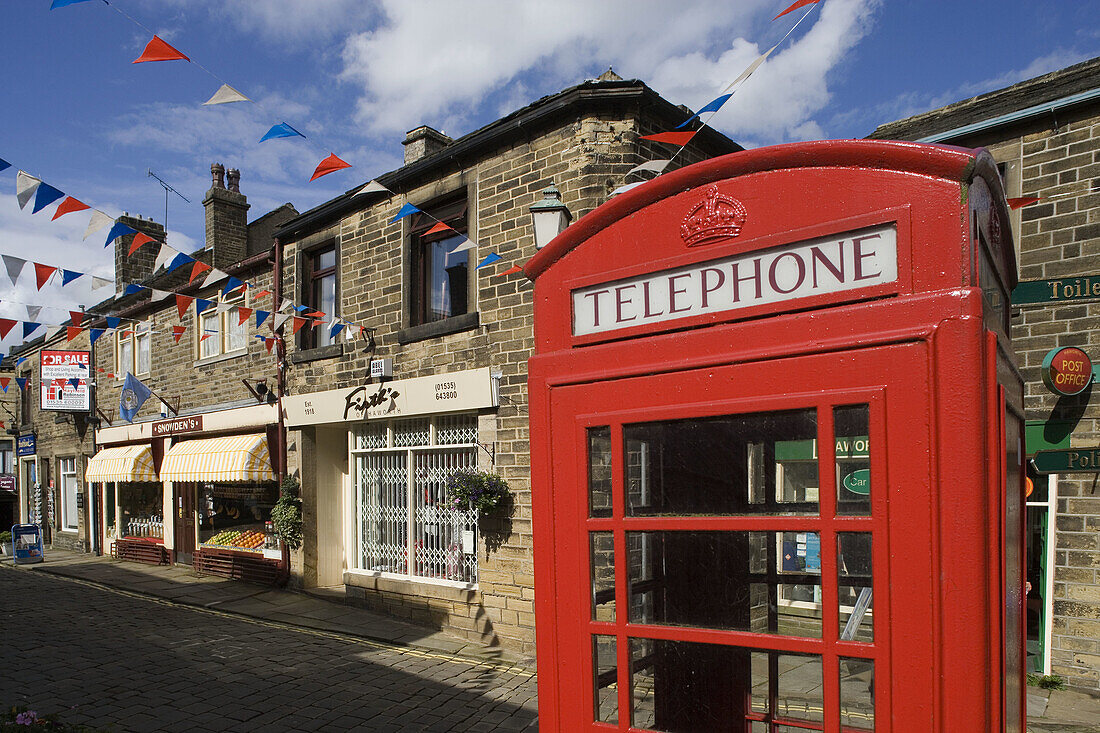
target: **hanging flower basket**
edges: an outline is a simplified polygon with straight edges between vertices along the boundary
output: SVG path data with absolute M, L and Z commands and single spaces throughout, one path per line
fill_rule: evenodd
M 512 494 L 505 480 L 498 475 L 470 469 L 461 469 L 451 474 L 447 481 L 447 492 L 448 502 L 456 509 L 470 507 L 476 509 L 480 515 L 490 514 L 504 506 Z

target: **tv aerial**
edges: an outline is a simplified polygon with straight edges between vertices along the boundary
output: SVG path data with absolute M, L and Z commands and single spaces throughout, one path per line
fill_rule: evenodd
M 186 202 L 191 204 L 191 201 L 156 174 L 151 169 L 147 169 L 147 176 L 152 177 L 162 186 L 165 192 L 165 208 L 164 227 L 166 233 L 168 228 L 168 214 L 169 192 L 174 193 Z

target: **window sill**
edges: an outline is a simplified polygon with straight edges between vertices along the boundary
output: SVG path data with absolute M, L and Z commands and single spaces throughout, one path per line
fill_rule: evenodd
M 297 364 L 338 357 L 344 355 L 344 346 L 341 342 L 325 346 L 296 351 L 290 355 L 290 359 L 291 363 Z
M 344 581 L 345 585 L 367 589 L 436 598 L 470 603 L 478 589 L 477 584 L 463 582 L 403 575 L 394 573 L 356 569 L 349 569 L 344 571 Z
M 474 329 L 480 325 L 478 311 L 468 313 L 429 323 L 398 330 L 397 336 L 399 344 L 405 344 Z
M 199 367 L 217 363 L 247 355 L 247 348 L 243 348 L 213 356 L 201 358 L 193 362 L 193 367 Z

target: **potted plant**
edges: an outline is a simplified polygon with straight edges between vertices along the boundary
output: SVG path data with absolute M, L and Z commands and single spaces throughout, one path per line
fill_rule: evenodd
M 511 493 L 506 481 L 498 475 L 472 469 L 461 469 L 453 472 L 447 479 L 447 495 L 450 505 L 457 509 L 469 507 L 476 510 L 482 516 L 491 514 L 505 506 L 509 501 Z
M 303 534 L 302 502 L 299 496 L 299 481 L 294 477 L 288 475 L 281 484 L 281 495 L 271 511 L 271 520 L 275 533 L 287 548 L 297 550 L 302 546 Z
M 0 532 L 0 554 L 8 556 L 13 555 L 12 535 L 10 531 Z

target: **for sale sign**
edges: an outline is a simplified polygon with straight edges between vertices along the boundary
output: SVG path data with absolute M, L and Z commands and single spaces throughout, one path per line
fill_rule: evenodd
M 42 384 L 40 392 L 40 409 L 47 410 L 73 412 L 86 412 L 90 410 L 90 351 L 81 351 L 43 350 L 41 354 L 41 365 L 40 372 Z

